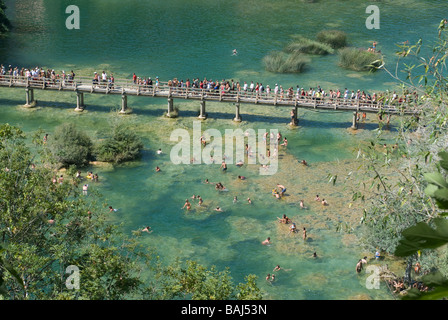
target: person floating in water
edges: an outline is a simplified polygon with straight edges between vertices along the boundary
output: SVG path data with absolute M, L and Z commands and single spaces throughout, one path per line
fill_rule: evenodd
M 270 237 L 266 237 L 268 238 L 261 243 L 264 245 L 266 245 L 271 244 L 270 239 Z
M 238 54 L 238 53 L 236 49 L 233 49 L 233 54 L 234 56 Z
M 151 233 L 153 231 L 151 230 L 152 231 L 148 230 L 152 228 L 151 227 L 147 226 L 145 228 L 140 231 L 145 232 Z

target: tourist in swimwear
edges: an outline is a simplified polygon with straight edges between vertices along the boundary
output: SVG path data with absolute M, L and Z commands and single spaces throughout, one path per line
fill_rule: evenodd
M 157 166 L 155 170 L 156 172 L 160 172 L 162 170 Z
M 160 148 L 157 150 L 157 154 L 162 154 L 162 150 Z
M 270 237 L 269 236 L 268 238 L 261 243 L 264 245 L 271 244 L 270 239 Z
M 267 274 L 266 279 L 266 281 L 270 281 L 271 275 L 269 274 Z
M 236 203 L 237 201 L 237 196 L 234 196 L 233 203 Z
M 271 279 L 271 281 L 275 281 L 275 274 L 272 274 Z
M 296 231 L 296 227 L 295 223 L 292 223 L 290 227 L 290 229 L 289 233 L 295 233 Z
M 319 195 L 316 195 L 315 199 L 313 200 L 317 201 L 321 201 L 319 197 Z
M 145 227 L 145 228 L 140 231 L 145 232 L 151 233 L 150 232 L 149 228 L 150 229 L 152 229 L 148 226 Z
M 363 267 L 361 259 L 360 259 L 357 264 L 356 267 L 356 272 L 359 273 L 361 272 Z
M 278 264 L 273 270 L 275 272 L 281 270 L 281 268 Z
M 182 208 L 182 209 L 186 208 L 188 210 L 192 209 L 191 208 L 191 204 L 187 198 L 184 205 Z
M 244 180 L 247 178 L 244 176 L 240 176 L 239 174 L 238 179 L 240 180 Z
M 302 160 L 301 163 L 306 166 L 308 165 L 306 161 L 304 160 Z
M 109 212 L 115 212 L 118 210 L 116 209 L 115 209 L 111 206 L 109 206 Z
M 321 202 L 323 206 L 327 206 L 328 204 L 326 200 L 324 199 L 322 199 L 322 202 Z
M 277 184 L 277 188 L 278 187 L 282 190 L 279 192 L 280 196 L 284 196 L 284 194 L 286 191 L 286 187 L 280 184 Z
M 222 207 L 221 209 L 218 205 L 215 209 L 215 211 L 219 212 L 223 212 Z
M 302 231 L 303 235 L 303 240 L 306 240 L 307 236 L 306 228 L 304 226 L 303 229 L 303 233 Z
M 247 200 L 248 204 L 252 204 L 252 202 L 250 198 L 247 198 Z
M 222 163 L 220 167 L 221 168 L 223 169 L 221 170 L 225 172 L 227 169 L 227 165 L 224 160 L 223 162 L 222 160 Z
M 86 195 L 87 195 L 88 188 L 88 184 L 85 184 L 83 187 L 83 194 Z
M 304 202 L 303 200 L 300 200 L 300 207 L 303 209 L 305 209 Z

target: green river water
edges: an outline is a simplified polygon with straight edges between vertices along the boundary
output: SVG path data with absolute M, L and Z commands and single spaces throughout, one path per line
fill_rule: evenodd
M 20 126 L 29 136 L 41 128 L 51 136 L 56 126 L 71 121 L 96 140 L 104 137 L 116 122 L 128 122 L 146 144 L 140 160 L 117 166 L 95 165 L 82 170 L 98 173 L 100 180 L 90 185 L 104 195 L 104 201 L 119 210 L 110 214 L 110 223 L 123 223 L 123 231 L 129 235 L 149 224 L 154 232 L 140 237 L 142 244 L 154 247 L 165 262 L 172 262 L 177 257 L 196 260 L 207 266 L 229 267 L 235 282 L 242 282 L 247 274 L 256 274 L 265 299 L 291 300 L 314 299 L 391 299 L 384 285 L 378 290 L 365 287 L 368 274 L 356 275 L 355 264 L 365 254 L 372 258 L 373 252 L 365 253 L 357 246 L 354 235 L 335 231 L 339 223 L 349 221 L 356 227 L 359 212 L 349 208 L 350 192 L 328 183 L 327 174 L 343 175 L 355 169 L 352 163 L 359 143 L 374 136 L 377 125 L 372 114 L 356 133 L 349 130 L 352 114 L 348 112 L 322 112 L 299 109 L 299 128 L 289 128 L 289 108 L 241 105 L 242 123 L 233 123 L 234 105 L 207 103 L 208 119 L 202 123 L 202 129 L 256 129 L 276 129 L 289 139 L 288 148 L 281 148 L 278 172 L 271 176 L 259 175 L 259 165 L 230 166 L 226 173 L 219 170 L 219 165 L 175 165 L 170 161 L 171 134 L 177 127 L 191 131 L 199 109 L 199 102 L 174 100 L 175 107 L 179 108 L 179 118 L 168 119 L 163 116 L 168 104 L 165 99 L 129 97 L 127 102 L 133 113 L 125 116 L 117 114 L 122 100 L 119 96 L 85 95 L 86 111 L 75 113 L 76 94 L 35 91 L 37 108 L 24 109 L 25 90 L 1 88 L 0 93 L 0 122 Z M 268 73 L 263 67 L 262 59 L 269 51 L 281 49 L 293 33 L 312 37 L 322 29 L 338 29 L 346 32 L 351 46 L 368 47 L 374 40 L 393 66 L 396 44 L 404 41 L 415 42 L 421 37 L 433 41 L 438 23 L 447 7 L 446 1 L 401 0 L 372 2 L 380 8 L 380 30 L 368 30 L 365 25 L 367 4 L 363 1 L 318 1 L 312 2 L 287 0 L 203 1 L 110 0 L 106 1 L 15 0 L 6 2 L 14 28 L 9 37 L 0 40 L 0 62 L 7 66 L 44 66 L 58 70 L 74 70 L 77 75 L 92 76 L 94 71 L 114 73 L 116 78 L 130 78 L 133 72 L 142 77 L 158 77 L 162 80 L 196 78 L 231 79 L 289 86 L 362 89 L 370 92 L 395 88 L 395 83 L 384 71 L 371 74 L 345 70 L 338 67 L 338 56 L 313 57 L 307 71 L 298 75 Z M 81 30 L 67 30 L 65 8 L 72 4 L 80 8 Z M 283 213 L 292 218 L 300 230 L 305 226 L 308 232 L 307 242 L 302 240 L 301 233 L 290 235 L 286 226 L 276 223 Z M 180 208 L 194 193 L 204 198 L 204 207 L 199 208 L 194 200 L 190 213 Z M 279 201 L 270 194 L 277 182 L 287 186 L 287 197 Z M 276 281 L 270 284 L 264 277 L 278 264 L 286 269 L 276 273 Z M 213 186 L 202 183 L 207 178 L 213 182 L 222 182 L 230 191 L 219 193 Z M 324 208 L 313 202 L 315 194 L 323 195 L 331 205 Z M 267 247 L 260 244 L 268 236 L 273 243 Z M 311 165 L 307 168 L 297 163 L 304 158 Z M 301 198 L 309 209 L 301 210 L 298 205 Z M 219 214 L 212 209 L 220 205 L 225 211 Z M 246 181 L 237 181 L 237 175 L 247 176 Z M 252 206 L 244 202 L 249 196 L 253 201 Z M 155 151 L 160 147 L 165 154 L 159 155 Z M 231 56 L 234 48 L 238 50 L 238 56 Z M 318 259 L 310 258 L 313 252 L 318 254 Z M 163 171 L 155 173 L 156 165 Z M 234 195 L 240 200 L 233 204 Z

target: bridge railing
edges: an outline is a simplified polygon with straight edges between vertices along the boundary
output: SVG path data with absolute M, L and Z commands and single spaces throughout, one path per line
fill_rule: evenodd
M 100 78 L 96 81 L 91 77 L 82 77 L 76 76 L 74 80 L 67 77 L 63 79 L 59 78 L 55 79 L 34 77 L 0 75 L 0 86 L 19 87 L 39 89 L 68 90 L 98 93 L 107 93 L 140 95 L 203 100 L 258 104 L 264 104 L 288 106 L 303 105 L 331 109 L 349 109 L 353 110 L 372 109 L 414 112 L 418 106 L 418 101 L 411 99 L 395 98 L 391 95 L 382 96 L 377 100 L 349 99 L 326 96 L 322 97 L 312 97 L 299 95 L 295 92 L 284 91 L 283 93 L 247 91 L 242 90 L 238 91 L 222 89 L 204 89 L 188 87 L 169 86 L 168 82 L 160 82 L 149 85 L 140 84 L 128 79 L 115 79 L 114 82 L 104 81 Z

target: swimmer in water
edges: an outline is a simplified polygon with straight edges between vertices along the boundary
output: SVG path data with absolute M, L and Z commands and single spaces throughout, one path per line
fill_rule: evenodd
M 270 237 L 269 237 L 261 243 L 264 245 L 266 245 L 271 244 L 270 239 Z
M 273 270 L 274 272 L 277 271 L 281 270 L 281 268 L 278 264 Z
M 162 170 L 157 166 L 155 170 L 156 172 L 160 172 Z
M 252 204 L 252 202 L 250 198 L 247 199 L 248 204 Z
M 151 233 L 152 231 L 153 230 L 150 231 L 149 229 L 152 229 L 148 226 L 146 227 L 140 231 L 145 232 Z
M 188 200 L 187 198 L 184 205 L 182 208 L 182 209 L 186 208 L 188 210 L 192 209 L 191 208 L 191 204 Z
M 286 191 L 286 187 L 280 184 L 277 184 L 277 187 L 281 188 L 280 195 L 281 196 L 283 196 Z
M 219 212 L 223 212 L 222 207 L 221 209 L 218 205 L 215 209 L 215 211 Z
M 300 200 L 300 205 L 301 209 L 305 209 L 304 202 L 303 200 Z
M 238 53 L 236 49 L 233 49 L 233 55 L 237 55 Z
M 237 196 L 234 196 L 233 203 L 236 203 L 237 201 Z
M 116 209 L 115 209 L 111 206 L 109 206 L 109 212 L 115 212 L 118 210 Z
M 227 165 L 224 160 L 223 162 L 222 160 L 222 163 L 220 169 L 221 167 L 223 172 L 224 170 L 224 173 L 227 169 Z
M 239 174 L 238 179 L 240 180 L 244 180 L 247 178 L 244 176 L 240 176 Z

